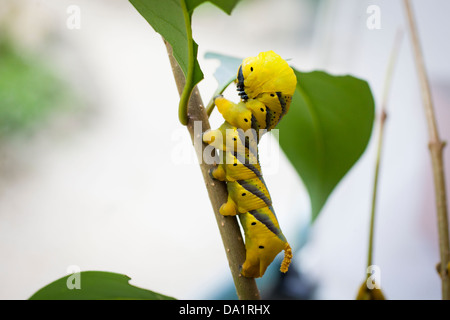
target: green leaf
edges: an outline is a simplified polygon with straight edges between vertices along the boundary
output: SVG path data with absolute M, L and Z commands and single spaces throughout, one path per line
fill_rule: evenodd
M 129 0 L 136 9 L 147 21 L 153 28 L 157 32 L 167 41 L 171 44 L 174 56 L 186 76 L 187 76 L 188 66 L 188 44 L 187 31 L 185 26 L 185 22 L 180 0 L 166 0 L 162 1 L 158 0 Z M 197 82 L 204 78 L 197 61 L 196 62 L 196 69 L 195 78 Z M 197 48 L 196 43 L 193 48 Z
M 215 5 L 226 13 L 230 15 L 232 11 L 236 5 L 240 0 L 186 0 L 186 4 L 189 11 L 190 12 L 191 12 L 199 5 L 205 2 L 209 2 Z
M 351 76 L 333 76 L 324 72 L 318 71 L 306 73 L 295 71 L 298 83 L 288 115 L 279 123 L 280 135 L 280 146 L 301 177 L 310 195 L 312 210 L 312 220 L 316 218 L 334 188 L 360 157 L 366 148 L 371 135 L 374 119 L 374 101 L 371 91 L 367 82 Z
M 120 274 L 108 272 L 94 271 L 84 271 L 76 274 L 66 276 L 55 281 L 44 287 L 31 296 L 29 300 L 174 300 L 174 298 L 130 285 L 128 276 Z M 77 289 L 77 282 L 80 286 L 80 289 Z
M 149 23 L 171 46 L 173 50 L 173 55 L 180 66 L 186 78 L 186 83 L 180 100 L 179 113 L 180 120 L 183 124 L 187 124 L 187 104 L 191 93 L 196 84 L 203 79 L 203 74 L 197 60 L 197 56 L 198 46 L 192 38 L 191 20 L 193 11 L 197 6 L 207 0 L 129 0 L 137 10 Z M 214 4 L 229 14 L 239 0 L 211 0 L 210 2 Z

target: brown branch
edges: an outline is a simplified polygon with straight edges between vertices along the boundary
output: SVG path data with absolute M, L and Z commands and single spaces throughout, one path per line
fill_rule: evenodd
M 245 261 L 245 248 L 242 235 L 236 218 L 222 216 L 219 212 L 220 206 L 227 201 L 227 193 L 226 184 L 222 182 L 214 180 L 209 176 L 209 171 L 212 166 L 208 164 L 204 161 L 203 156 L 206 145 L 202 141 L 201 135 L 196 131 L 197 137 L 194 133 L 194 125 L 201 126 L 201 133 L 211 128 L 197 87 L 195 87 L 190 98 L 188 106 L 188 121 L 187 128 L 190 134 L 199 162 L 201 170 L 219 229 L 224 246 L 230 269 L 239 299 L 244 300 L 253 300 L 260 299 L 259 292 L 254 279 L 243 277 L 240 273 L 239 266 Z M 185 78 L 183 73 L 172 53 L 172 49 L 169 43 L 164 41 L 166 46 L 169 58 L 179 94 L 181 95 L 185 82 Z
M 432 163 L 436 202 L 438 223 L 440 254 L 441 261 L 440 264 L 440 274 L 442 282 L 442 299 L 446 300 L 450 300 L 450 280 L 448 272 L 448 267 L 450 260 L 450 252 L 447 205 L 445 180 L 443 160 L 443 149 L 446 143 L 441 141 L 438 132 L 430 88 L 420 44 L 416 25 L 412 10 L 411 5 L 409 0 L 404 0 L 405 9 L 408 20 L 415 61 L 418 74 L 428 127 L 429 135 L 429 146 Z

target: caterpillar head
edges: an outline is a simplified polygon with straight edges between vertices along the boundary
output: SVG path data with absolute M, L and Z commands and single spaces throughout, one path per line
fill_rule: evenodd
M 237 89 L 242 100 L 246 101 L 258 97 L 261 93 L 276 92 L 281 92 L 287 95 L 293 95 L 297 83 L 297 79 L 292 68 L 288 64 L 286 61 L 273 51 L 260 52 L 257 57 L 251 57 L 244 59 L 238 70 L 236 82 L 237 82 Z

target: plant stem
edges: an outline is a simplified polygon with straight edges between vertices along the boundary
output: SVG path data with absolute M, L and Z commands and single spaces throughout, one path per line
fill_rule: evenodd
M 187 74 L 185 78 L 185 85 L 183 86 L 182 93 L 180 93 L 179 112 L 178 114 L 180 122 L 184 125 L 187 125 L 188 120 L 187 113 L 188 102 L 192 92 L 192 86 L 194 75 L 194 65 L 195 61 L 194 52 L 194 47 L 192 34 L 191 19 L 189 13 L 187 9 L 185 0 L 179 0 L 182 8 L 186 31 L 187 35 L 188 55 L 188 67 Z
M 367 264 L 367 268 L 373 264 L 373 252 L 374 232 L 375 218 L 377 194 L 381 157 L 385 124 L 387 116 L 387 103 L 395 64 L 398 54 L 401 42 L 402 32 L 398 29 L 394 42 L 394 46 L 391 53 L 385 79 L 381 107 L 378 142 L 376 159 L 374 179 L 372 200 L 370 225 L 369 240 Z
M 216 96 L 222 94 L 231 83 L 234 82 L 234 78 L 232 78 L 220 88 L 216 89 L 218 90 L 216 91 L 206 107 L 206 112 L 208 116 L 209 117 L 214 109 L 215 107 L 214 101 Z
M 236 218 L 231 216 L 227 217 L 223 216 L 219 213 L 220 206 L 227 201 L 227 191 L 225 183 L 210 178 L 209 171 L 213 167 L 202 160 L 206 145 L 202 141 L 201 135 L 194 136 L 194 126 L 200 124 L 203 132 L 209 129 L 210 125 L 197 87 L 195 87 L 190 98 L 188 105 L 188 117 L 187 128 L 190 134 L 198 158 L 205 183 L 222 239 L 231 272 L 239 299 L 244 300 L 253 300 L 260 299 L 259 292 L 254 279 L 243 277 L 240 273 L 239 267 L 244 262 L 246 253 L 242 235 Z M 166 46 L 169 58 L 179 94 L 182 94 L 185 83 L 185 78 L 183 73 L 172 53 L 172 49 L 169 43 L 164 41 Z
M 409 0 L 404 0 L 404 6 L 408 20 L 415 61 L 419 80 L 420 82 L 423 101 L 428 126 L 429 138 L 429 146 L 432 163 L 437 213 L 440 251 L 440 273 L 442 284 L 442 300 L 450 300 L 450 280 L 447 267 L 450 261 L 450 252 L 447 205 L 444 170 L 443 159 L 443 150 L 445 143 L 441 141 L 438 132 L 429 83 L 419 40 L 417 29 L 410 2 Z

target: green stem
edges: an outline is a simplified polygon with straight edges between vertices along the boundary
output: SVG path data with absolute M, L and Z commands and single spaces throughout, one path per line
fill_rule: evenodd
M 191 18 L 187 8 L 185 0 L 180 0 L 181 8 L 182 8 L 187 36 L 188 46 L 188 66 L 187 75 L 185 76 L 186 82 L 182 93 L 180 98 L 179 107 L 179 114 L 178 112 L 180 122 L 184 125 L 187 125 L 188 121 L 187 107 L 192 91 L 193 87 L 194 67 L 195 62 L 194 49 L 191 24 Z
M 234 77 L 233 77 L 226 83 L 221 87 L 219 87 L 216 91 L 213 96 L 208 103 L 206 107 L 206 112 L 208 116 L 208 118 L 211 114 L 215 107 L 214 101 L 216 96 L 222 94 L 225 90 L 235 79 Z
M 377 194 L 381 157 L 385 124 L 387 116 L 387 103 L 395 64 L 398 54 L 401 42 L 402 32 L 399 30 L 396 35 L 387 70 L 384 84 L 383 95 L 381 106 L 380 122 L 377 151 L 375 169 L 373 189 L 372 199 L 371 214 L 369 238 L 367 264 L 367 268 L 373 264 L 373 255 L 374 231 L 376 207 Z
M 442 300 L 450 300 L 450 280 L 448 266 L 450 262 L 450 254 L 449 231 L 447 205 L 445 179 L 443 159 L 443 149 L 445 146 L 445 142 L 441 141 L 438 131 L 430 87 L 427 75 L 423 56 L 419 39 L 415 20 L 409 0 L 404 0 L 404 5 L 409 26 L 415 62 L 419 80 L 420 81 L 421 91 L 429 133 L 429 147 L 432 163 L 438 226 L 440 254 L 441 261 L 439 267 L 442 285 Z
M 369 243 L 368 249 L 367 268 L 373 264 L 373 253 L 374 231 L 375 219 L 376 205 L 377 193 L 380 163 L 381 154 L 383 139 L 384 126 L 387 115 L 383 110 L 381 114 L 380 126 L 379 131 L 377 152 L 375 170 L 375 175 L 374 179 L 372 199 L 371 216 L 370 224 Z

